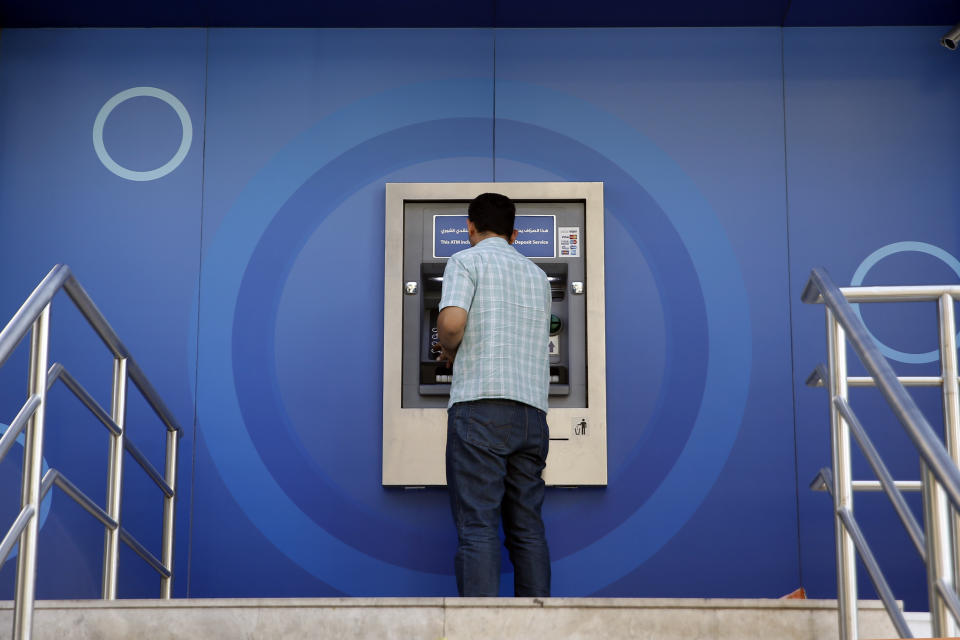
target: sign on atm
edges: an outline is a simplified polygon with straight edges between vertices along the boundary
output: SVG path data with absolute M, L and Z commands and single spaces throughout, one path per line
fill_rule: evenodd
M 556 258 L 556 217 L 552 215 L 516 215 L 515 226 L 518 232 L 514 247 L 522 254 L 531 258 Z M 448 258 L 458 251 L 469 248 L 469 239 L 466 226 L 467 215 L 435 215 L 433 227 L 433 258 Z

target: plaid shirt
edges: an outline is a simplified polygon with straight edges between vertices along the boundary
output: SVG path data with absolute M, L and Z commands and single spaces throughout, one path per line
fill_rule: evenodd
M 456 253 L 449 259 L 444 272 L 440 309 L 453 305 L 468 311 L 464 336 L 455 361 L 449 404 L 487 398 L 505 398 L 521 402 L 545 411 L 548 407 L 549 367 L 548 340 L 551 309 L 551 291 L 545 273 L 533 262 L 522 255 L 502 238 L 486 238 L 473 247 Z

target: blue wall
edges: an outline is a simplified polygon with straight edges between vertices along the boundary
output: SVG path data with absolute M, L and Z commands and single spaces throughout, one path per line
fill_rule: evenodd
M 822 310 L 798 304 L 809 267 L 824 264 L 842 285 L 878 250 L 863 282 L 956 282 L 957 222 L 960 61 L 938 46 L 939 28 L 801 29 L 753 28 L 710 30 L 4 30 L 0 44 L 0 318 L 8 318 L 53 263 L 70 263 L 183 423 L 176 594 L 197 596 L 449 595 L 455 592 L 451 562 L 455 541 L 444 490 L 401 491 L 379 485 L 384 183 L 389 181 L 596 180 L 605 182 L 610 486 L 604 489 L 551 490 L 545 507 L 557 595 L 777 597 L 803 584 L 815 598 L 835 594 L 830 499 L 807 491 L 808 480 L 829 461 L 825 397 L 801 383 L 824 354 Z M 145 85 L 172 93 L 189 115 L 192 140 L 184 162 L 159 180 L 131 181 L 109 171 L 93 150 L 93 123 L 104 104 L 120 91 Z M 101 527 L 56 493 L 42 527 L 39 597 L 94 597 L 100 581 Z M 167 163 L 181 143 L 183 127 L 174 109 L 156 98 L 136 97 L 117 105 L 103 128 L 104 148 L 120 166 L 144 172 Z M 95 497 L 103 494 L 107 448 L 102 429 L 61 389 L 53 392 L 47 459 Z M 924 608 L 925 589 L 918 561 L 882 499 L 866 495 L 856 503 L 870 540 L 908 608 Z M 937 369 L 920 354 L 935 348 L 932 307 L 864 311 L 865 320 L 906 374 Z M 110 358 L 68 305 L 55 303 L 53 354 L 108 404 Z M 157 552 L 160 497 L 128 459 L 124 523 Z M 917 477 L 917 456 L 904 454 L 904 438 L 873 395 L 854 395 L 899 477 Z M 0 420 L 13 416 L 23 399 L 26 355 L 23 347 L 0 373 Z M 162 459 L 162 429 L 136 396 L 129 417 L 133 438 L 156 463 Z M 153 596 L 156 578 L 130 553 L 122 557 L 121 595 Z M 0 518 L 13 520 L 16 497 L 12 488 L 0 497 Z M 14 487 L 19 460 L 0 464 L 0 477 Z M 924 410 L 940 421 L 937 397 L 918 394 Z M 1 570 L 0 596 L 12 589 L 12 562 Z

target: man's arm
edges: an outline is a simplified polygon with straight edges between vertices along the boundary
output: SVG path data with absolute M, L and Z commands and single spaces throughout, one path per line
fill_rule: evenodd
M 438 340 L 442 348 L 440 359 L 447 361 L 448 365 L 452 367 L 459 346 L 463 338 L 467 317 L 467 310 L 457 306 L 447 306 L 442 309 L 438 316 Z
M 438 338 L 442 351 L 438 360 L 445 361 L 451 369 L 462 340 L 467 320 L 468 311 L 471 306 L 475 290 L 475 283 L 468 268 L 463 264 L 459 254 L 454 254 L 448 262 L 444 270 L 440 308 L 437 324 Z

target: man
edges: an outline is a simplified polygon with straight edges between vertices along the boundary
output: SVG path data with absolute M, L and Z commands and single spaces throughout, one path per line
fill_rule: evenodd
M 515 596 L 550 596 L 550 564 L 541 512 L 545 489 L 541 475 L 550 443 L 546 417 L 549 380 L 548 344 L 551 294 L 545 272 L 511 246 L 516 238 L 514 205 L 506 196 L 485 192 L 469 204 L 467 225 L 471 247 L 450 257 L 444 272 L 438 327 L 441 356 L 453 369 L 448 415 L 446 474 L 459 544 L 454 563 L 460 596 L 498 596 L 500 565 L 499 525 L 502 517 L 505 540 L 515 572 Z

